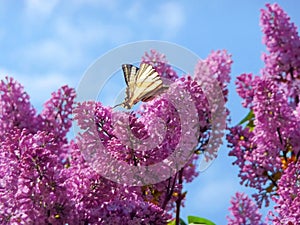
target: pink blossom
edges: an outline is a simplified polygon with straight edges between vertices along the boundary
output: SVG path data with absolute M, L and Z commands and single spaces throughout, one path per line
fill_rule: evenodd
M 290 20 L 286 13 L 276 4 L 266 4 L 267 9 L 261 10 L 261 24 L 264 35 L 263 40 L 267 47 L 269 54 L 263 54 L 263 59 L 265 63 L 261 77 L 250 74 L 243 74 L 239 76 L 236 83 L 238 93 L 244 100 L 242 105 L 250 110 L 248 117 L 240 124 L 229 129 L 230 133 L 226 136 L 231 150 L 229 155 L 237 158 L 233 163 L 240 167 L 239 175 L 242 184 L 255 188 L 256 192 L 252 195 L 256 201 L 257 205 L 261 208 L 264 200 L 267 206 L 272 199 L 276 204 L 273 211 L 270 214 L 269 221 L 276 224 L 297 224 L 299 220 L 299 200 L 296 196 L 299 191 L 299 177 L 297 171 L 299 159 L 300 146 L 299 95 L 299 77 L 298 77 L 300 65 L 300 41 L 296 27 Z
M 166 224 L 177 206 L 184 206 L 185 193 L 182 192 L 184 183 L 192 181 L 198 174 L 196 162 L 201 151 L 208 157 L 215 158 L 217 152 L 209 153 L 207 146 L 212 135 L 210 120 L 212 111 L 218 111 L 217 107 L 210 109 L 207 98 L 198 82 L 190 76 L 180 78 L 167 62 L 165 56 L 155 51 L 145 55 L 143 61 L 152 64 L 162 77 L 172 81 L 168 83 L 169 91 L 142 106 L 139 110 L 130 113 L 113 111 L 111 107 L 105 107 L 99 102 L 83 102 L 74 107 L 75 91 L 65 85 L 52 94 L 39 115 L 30 103 L 29 97 L 18 82 L 10 78 L 0 82 L 0 143 L 0 212 L 0 223 L 15 224 Z M 163 162 L 157 171 L 159 176 L 164 174 L 160 171 L 171 166 L 178 170 L 159 182 L 135 186 L 129 185 L 125 182 L 117 182 L 102 176 L 105 172 L 118 174 L 119 179 L 130 179 L 132 175 L 137 175 L 141 178 L 145 177 L 146 170 L 133 173 L 124 170 L 115 163 L 111 163 L 111 159 L 124 165 L 139 166 L 151 166 Z M 71 112 L 82 131 L 74 140 L 68 140 L 67 134 L 71 126 Z M 229 64 L 225 66 L 222 54 L 214 58 L 213 69 L 218 75 L 218 69 L 225 67 L 228 74 Z M 218 85 L 225 91 L 227 79 L 223 79 L 221 73 Z M 148 145 L 141 145 L 140 141 L 147 141 Z M 182 164 L 177 167 L 177 162 Z
M 259 225 L 263 225 L 266 223 L 261 222 L 261 215 L 258 210 L 258 208 L 252 200 L 246 195 L 242 193 L 236 193 L 235 197 L 231 199 L 231 206 L 229 209 L 232 215 L 227 217 L 228 223 L 228 225 L 242 225 L 240 224 L 247 225 L 252 225 L 254 224 Z
M 299 197 L 300 189 L 299 181 L 300 175 L 299 161 L 294 163 L 290 163 L 287 168 L 284 172 L 278 184 L 278 189 L 277 194 L 279 195 L 273 197 L 273 200 L 277 203 L 274 207 L 274 212 L 270 212 L 270 220 L 275 224 L 297 224 L 300 220 L 300 201 Z

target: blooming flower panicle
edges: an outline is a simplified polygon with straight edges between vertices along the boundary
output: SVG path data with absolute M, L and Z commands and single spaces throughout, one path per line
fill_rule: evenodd
M 230 75 L 232 61 L 230 53 L 229 55 L 225 50 L 222 51 L 212 51 L 210 55 L 204 60 L 200 60 L 196 65 L 194 75 L 194 79 L 202 89 L 207 99 L 210 113 L 206 118 L 209 118 L 210 122 L 210 128 L 208 132 L 205 132 L 207 137 L 205 142 L 201 144 L 203 146 L 201 150 L 204 154 L 204 159 L 200 165 L 200 170 L 206 169 L 210 162 L 217 157 L 217 152 L 219 148 L 222 143 L 222 139 L 226 125 L 226 119 L 229 112 L 225 105 L 228 99 L 228 91 L 227 86 L 230 81 Z
M 299 102 L 300 84 L 300 39 L 295 24 L 291 22 L 289 17 L 278 4 L 266 4 L 267 9 L 261 9 L 261 26 L 264 34 L 263 41 L 267 48 L 270 54 L 263 54 L 262 58 L 265 63 L 265 67 L 262 71 L 263 76 L 269 77 L 281 84 L 283 89 L 291 99 L 291 103 L 294 107 Z
M 242 103 L 243 106 L 252 109 L 253 104 L 252 104 L 255 92 L 255 88 L 254 87 L 256 84 L 260 79 L 260 77 L 256 76 L 253 77 L 253 74 L 248 74 L 244 73 L 237 77 L 237 79 L 235 83 L 236 85 L 236 90 L 240 97 L 244 99 L 244 100 Z
M 21 129 L 25 128 L 29 130 L 35 130 L 37 125 L 35 122 L 36 111 L 30 103 L 30 99 L 28 94 L 24 91 L 23 86 L 16 81 L 10 77 L 6 77 L 5 80 L 1 80 L 0 85 L 0 140 L 5 138 L 5 133 L 14 128 L 17 127 Z
M 51 131 L 59 139 L 64 137 L 61 141 L 62 143 L 66 143 L 67 141 L 65 137 L 71 126 L 72 124 L 70 117 L 73 109 L 73 105 L 75 97 L 75 93 L 74 89 L 70 88 L 67 86 L 63 86 L 56 92 L 52 93 L 52 98 L 44 104 L 44 108 L 41 114 L 43 127 L 42 129 L 46 131 Z
M 252 87 L 253 91 L 248 92 L 251 97 L 251 109 L 254 115 L 253 122 L 253 126 L 251 132 L 249 127 L 242 128 L 241 126 L 230 129 L 232 133 L 226 136 L 230 144 L 228 145 L 233 148 L 230 152 L 229 155 L 238 157 L 236 163 L 241 169 L 239 175 L 246 184 L 257 189 L 260 194 L 254 195 L 260 205 L 264 199 L 268 205 L 269 198 L 276 190 L 278 177 L 282 170 L 283 164 L 282 158 L 288 157 L 291 153 L 297 155 L 299 151 L 299 122 L 295 116 L 294 111 L 288 103 L 287 96 L 281 91 L 276 83 L 270 79 L 261 78 L 256 80 Z
M 242 193 L 237 192 L 235 196 L 235 197 L 232 198 L 231 202 L 231 206 L 229 209 L 232 215 L 227 217 L 228 223 L 228 225 L 241 225 L 239 224 L 248 225 L 252 225 L 254 224 L 259 225 L 263 225 L 267 224 L 263 222 L 261 220 L 261 215 L 258 211 L 258 208 L 252 200 L 246 195 Z
M 267 9 L 261 10 L 261 24 L 264 35 L 263 43 L 264 41 L 270 54 L 263 54 L 263 58 L 265 66 L 262 70 L 262 76 L 260 77 L 249 74 L 243 74 L 238 77 L 236 82 L 238 94 L 244 99 L 243 106 L 250 109 L 249 114 L 242 120 L 240 124 L 229 129 L 230 133 L 226 136 L 231 150 L 229 155 L 237 158 L 234 163 L 240 167 L 239 177 L 241 178 L 241 183 L 256 189 L 256 193 L 251 196 L 256 200 L 258 207 L 261 207 L 264 201 L 267 206 L 272 199 L 276 204 L 273 211 L 269 213 L 269 220 L 274 224 L 297 224 L 299 221 L 299 200 L 296 193 L 299 193 L 299 163 L 300 147 L 299 93 L 300 46 L 300 40 L 296 26 L 292 23 L 286 13 L 282 10 L 278 4 L 266 4 Z
M 200 60 L 197 64 L 195 68 L 194 77 L 196 81 L 200 83 L 201 86 L 204 90 L 206 92 L 210 90 L 214 91 L 213 85 L 215 85 L 215 81 L 217 81 L 223 93 L 226 102 L 227 101 L 228 91 L 227 86 L 230 81 L 231 66 L 233 62 L 230 55 L 224 50 L 219 50 L 217 51 L 212 51 L 210 55 L 204 60 Z M 211 94 L 210 92 L 206 94 Z
M 177 78 L 176 72 L 168 65 L 165 56 L 155 51 L 151 51 L 150 54 L 146 53 L 143 62 L 152 64 L 162 78 L 171 79 L 168 90 L 147 103 L 142 104 L 141 108 L 135 112 L 131 112 L 115 111 L 98 103 L 94 103 L 90 102 L 82 103 L 74 110 L 75 114 L 74 118 L 78 121 L 79 127 L 84 130 L 80 135 L 78 146 L 81 150 L 85 152 L 86 158 L 93 157 L 95 161 L 94 165 L 101 165 L 102 169 L 107 163 L 100 162 L 96 163 L 97 157 L 92 156 L 87 149 L 93 150 L 97 146 L 86 140 L 90 140 L 90 138 L 100 138 L 102 146 L 98 146 L 102 154 L 107 154 L 114 159 L 125 162 L 132 166 L 150 166 L 170 157 L 174 158 L 173 154 L 179 142 L 183 138 L 182 131 L 183 126 L 191 135 L 195 134 L 199 135 L 197 141 L 193 143 L 188 135 L 184 136 L 188 139 L 182 141 L 188 148 L 190 152 L 190 158 L 186 164 L 179 172 L 165 181 L 139 187 L 127 187 L 123 186 L 128 194 L 122 196 L 115 194 L 112 202 L 116 203 L 125 198 L 134 201 L 143 201 L 153 204 L 161 209 L 164 214 L 174 209 L 175 203 L 179 198 L 182 206 L 184 203 L 184 195 L 182 192 L 182 182 L 190 182 L 198 175 L 196 161 L 199 156 L 195 153 L 200 144 L 200 148 L 204 148 L 209 139 L 210 119 L 211 114 L 208 101 L 199 83 L 192 77 L 187 75 L 181 78 Z M 180 99 L 186 99 L 196 107 L 195 121 L 184 122 L 185 118 L 181 118 L 179 112 L 185 115 L 185 113 L 189 114 L 189 109 L 186 105 L 180 104 Z M 214 72 L 218 74 L 219 65 L 215 65 Z M 225 61 L 221 59 L 215 64 L 221 64 Z M 220 79 L 220 83 L 227 81 L 227 79 Z M 97 128 L 91 130 L 91 125 Z M 111 170 L 119 171 L 115 167 Z M 218 53 L 222 59 L 222 54 Z M 125 175 L 120 172 L 120 176 Z M 139 197 L 133 197 L 134 194 Z M 115 219 L 119 221 L 120 217 Z M 91 134 L 94 132 L 98 134 Z
M 63 215 L 68 215 L 71 207 L 68 203 L 67 196 L 64 195 L 64 190 L 63 183 L 66 178 L 60 175 L 63 168 L 63 163 L 59 162 L 57 155 L 59 151 L 53 134 L 48 134 L 43 131 L 39 131 L 34 135 L 25 130 L 22 131 L 16 130 L 15 135 L 3 142 L 3 148 L 1 148 L 1 156 L 4 152 L 9 152 L 5 155 L 11 161 L 10 165 L 14 167 L 14 172 L 9 174 L 5 174 L 6 183 L 2 185 L 0 193 L 1 203 L 0 209 L 5 203 L 4 199 L 12 203 L 9 207 L 6 204 L 6 210 L 10 209 L 10 215 L 11 221 L 18 220 L 28 223 L 49 221 L 54 220 L 59 217 L 61 221 L 67 221 Z M 1 175 L 6 165 L 0 167 Z
M 64 182 L 66 178 L 62 173 L 64 166 L 63 158 L 68 150 L 66 135 L 71 123 L 69 116 L 72 110 L 72 104 L 74 97 L 74 90 L 65 86 L 49 100 L 45 107 L 44 113 L 37 115 L 35 110 L 29 102 L 29 97 L 23 90 L 22 86 L 11 78 L 6 78 L 6 82 L 1 80 L 0 91 L 0 99 L 1 109 L 0 116 L 1 120 L 0 170 L 1 181 L 0 188 L 0 204 L 1 212 L 0 221 L 4 222 L 29 224 L 34 223 L 44 224 L 45 223 L 60 224 L 68 221 L 72 206 L 65 192 Z M 55 111 L 55 116 L 51 113 Z
M 117 200 L 106 203 L 103 207 L 100 212 L 101 218 L 101 224 L 108 224 L 112 225 L 116 224 L 125 225 L 135 224 L 146 225 L 162 225 L 166 224 L 169 219 L 171 219 L 170 215 L 164 213 L 162 209 L 154 204 L 148 202 L 136 200 Z
M 274 207 L 274 212 L 269 212 L 269 219 L 275 224 L 295 224 L 299 223 L 300 219 L 300 195 L 299 197 L 300 189 L 300 162 L 298 161 L 294 163 L 290 163 L 288 167 L 285 171 L 278 183 L 278 189 L 277 194 L 273 198 L 276 204 Z

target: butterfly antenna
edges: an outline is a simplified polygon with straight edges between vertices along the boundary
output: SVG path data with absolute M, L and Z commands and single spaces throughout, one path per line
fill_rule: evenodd
M 116 105 L 111 108 L 113 109 L 119 106 L 121 106 L 125 103 L 122 102 L 122 103 Z

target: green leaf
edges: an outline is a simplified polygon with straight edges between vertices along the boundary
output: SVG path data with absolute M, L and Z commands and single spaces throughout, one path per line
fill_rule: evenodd
M 175 225 L 176 219 L 173 220 L 167 223 L 169 224 L 166 225 Z M 185 220 L 180 219 L 180 225 L 188 225 L 183 221 Z
M 240 125 L 248 121 L 249 121 L 248 125 L 251 121 L 252 120 L 253 120 L 255 116 L 254 115 L 253 111 L 251 109 L 250 111 L 246 116 L 246 117 L 241 120 L 238 125 Z
M 198 224 L 203 225 L 217 225 L 211 221 L 207 219 L 194 216 L 188 216 L 188 224 L 190 225 L 194 225 Z
M 250 120 L 252 121 L 248 121 L 250 122 L 245 126 L 248 127 L 250 131 L 253 131 L 255 126 L 254 124 L 254 120 Z

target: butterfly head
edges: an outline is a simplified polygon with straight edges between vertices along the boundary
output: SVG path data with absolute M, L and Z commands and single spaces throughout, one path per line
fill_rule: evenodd
M 133 105 L 130 104 L 126 102 L 125 101 L 122 105 L 125 109 L 129 109 L 128 110 L 132 108 Z

